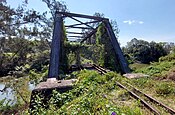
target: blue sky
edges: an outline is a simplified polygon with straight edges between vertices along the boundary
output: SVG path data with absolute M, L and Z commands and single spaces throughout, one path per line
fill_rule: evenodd
M 65 0 L 66 3 L 70 12 L 80 13 L 85 14 L 92 15 L 96 12 L 104 13 L 106 18 L 112 19 L 117 21 L 120 30 L 119 37 L 118 39 L 122 46 L 126 45 L 126 43 L 135 37 L 135 38 L 142 39 L 147 41 L 166 42 L 174 42 L 175 38 L 175 9 L 174 4 L 175 6 L 175 0 L 107 0 Z M 31 8 L 35 9 L 42 12 L 43 11 L 47 10 L 47 6 L 39 0 L 28 0 L 29 2 L 28 7 Z M 18 6 L 18 4 L 22 3 L 21 0 L 7 0 L 8 4 L 12 6 L 13 7 Z

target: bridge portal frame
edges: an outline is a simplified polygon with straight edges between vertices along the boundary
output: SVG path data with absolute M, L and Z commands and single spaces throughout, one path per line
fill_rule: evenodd
M 68 17 L 78 22 L 80 24 L 66 25 L 64 26 L 67 28 L 72 28 L 87 29 L 91 30 L 91 32 L 85 36 L 83 36 L 83 39 L 79 42 L 82 43 L 85 41 L 97 32 L 98 26 L 95 28 L 94 28 L 88 24 L 95 23 L 100 23 L 98 22 L 104 23 L 106 29 L 112 45 L 114 49 L 116 56 L 116 58 L 119 62 L 122 72 L 123 73 L 130 73 L 130 69 L 129 68 L 126 60 L 121 49 L 116 37 L 113 30 L 112 31 L 112 27 L 108 18 L 104 18 L 95 16 L 91 16 L 82 14 L 71 13 L 67 12 L 57 12 L 55 13 L 54 26 L 53 35 L 52 40 L 50 58 L 50 62 L 49 67 L 48 78 L 58 78 L 59 74 L 59 69 L 60 61 L 59 63 L 60 57 L 61 42 L 63 35 L 63 19 Z M 83 22 L 75 18 L 81 18 L 90 19 L 94 21 L 87 22 Z M 71 33 L 76 35 L 74 36 L 70 36 L 73 37 L 80 37 L 76 34 L 78 34 L 82 35 L 84 33 L 71 32 L 67 32 L 67 34 Z M 84 25 L 87 27 L 81 27 L 78 25 Z

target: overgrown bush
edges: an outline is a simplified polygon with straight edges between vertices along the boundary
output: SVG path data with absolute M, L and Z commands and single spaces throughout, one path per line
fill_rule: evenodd
M 175 66 L 175 59 L 173 59 L 172 60 L 171 55 L 167 56 L 166 55 L 163 59 L 163 57 L 159 59 L 162 61 L 151 63 L 151 65 L 149 66 L 144 68 L 138 69 L 134 72 L 137 72 L 143 73 L 153 76 L 161 76 L 161 75 L 166 73 L 164 72 L 167 72 L 172 68 Z M 170 60 L 167 59 L 170 58 Z
M 164 95 L 172 94 L 175 93 L 175 89 L 173 85 L 169 83 L 164 82 L 162 83 L 157 84 L 156 90 L 157 94 Z
M 112 72 L 107 73 L 107 74 L 102 76 L 95 71 L 91 71 L 83 70 L 79 73 L 76 73 L 78 80 L 75 84 L 75 85 L 73 89 L 67 92 L 61 94 L 57 91 L 53 91 L 53 95 L 49 102 L 49 104 L 50 108 L 41 111 L 39 105 L 38 108 L 40 110 L 37 114 L 43 113 L 48 114 L 61 114 L 65 115 L 70 114 L 98 114 L 112 114 L 110 113 L 114 112 L 117 114 L 123 114 L 132 115 L 134 114 L 141 115 L 141 113 L 140 108 L 134 107 L 130 108 L 129 106 L 120 106 L 116 105 L 113 101 L 108 98 L 109 94 L 114 90 L 117 90 L 118 88 L 115 84 L 116 80 L 121 78 L 121 76 L 116 74 Z
M 171 54 L 170 54 L 166 56 L 162 57 L 159 58 L 159 62 L 167 61 L 171 61 L 175 60 L 175 53 Z

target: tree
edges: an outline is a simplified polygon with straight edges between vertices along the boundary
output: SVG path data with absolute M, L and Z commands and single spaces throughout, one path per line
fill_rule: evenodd
M 175 45 L 172 49 L 172 53 L 174 53 L 175 55 Z
M 138 61 L 142 63 L 149 63 L 153 61 L 158 61 L 159 57 L 167 55 L 167 51 L 166 50 L 161 43 L 157 43 L 153 41 L 149 43 L 149 42 L 143 40 L 139 40 L 135 38 L 133 39 L 129 42 L 127 44 L 125 48 L 124 47 L 124 52 L 127 57 L 129 56 L 133 61 Z
M 61 1 L 51 0 L 43 0 L 41 1 L 45 2 L 50 10 L 50 12 L 52 15 L 53 18 L 55 15 L 56 10 L 57 11 L 64 12 L 68 12 L 68 9 L 66 5 L 65 6 L 65 2 Z
M 0 5 L 0 42 L 1 40 L 0 49 L 0 70 L 1 75 L 6 75 L 9 71 L 14 70 L 16 66 L 20 66 L 30 61 L 27 61 L 27 56 L 32 50 L 31 43 L 30 39 L 39 37 L 43 39 L 47 38 L 50 34 L 50 30 L 49 32 L 48 29 L 47 23 L 42 23 L 47 21 L 46 20 L 46 13 L 41 14 L 38 12 L 34 10 L 27 10 L 27 0 L 25 0 L 25 2 L 16 9 L 12 8 L 9 5 L 8 7 L 6 2 L 1 2 Z M 40 27 L 40 29 L 37 28 Z

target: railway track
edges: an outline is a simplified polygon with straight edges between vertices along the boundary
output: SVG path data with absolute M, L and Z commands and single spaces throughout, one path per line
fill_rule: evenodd
M 92 64 L 92 67 L 95 67 L 93 68 L 99 72 L 99 73 L 104 74 L 108 72 L 107 70 L 101 67 L 96 65 L 97 64 Z
M 159 115 L 161 115 L 161 113 L 159 109 L 157 108 L 162 108 L 165 112 L 170 114 L 171 115 L 175 115 L 175 110 L 174 110 L 161 102 L 145 93 L 136 88 L 130 84 L 128 83 L 121 83 L 116 81 L 116 85 L 117 85 L 121 88 L 125 89 L 131 96 L 138 100 L 140 100 L 141 103 L 154 114 Z M 95 68 L 95 71 L 96 69 L 99 73 L 104 74 L 106 73 L 110 70 L 107 70 L 101 67 L 94 64 L 91 65 Z

